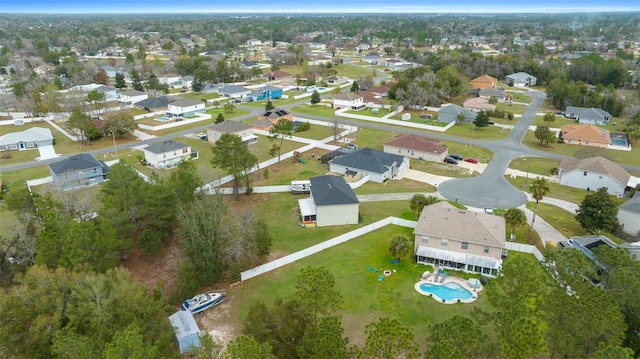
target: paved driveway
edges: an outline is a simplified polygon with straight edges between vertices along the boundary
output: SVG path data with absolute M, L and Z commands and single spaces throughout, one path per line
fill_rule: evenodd
M 38 146 L 39 154 L 40 152 L 40 157 L 37 158 L 38 161 L 56 158 L 60 156 L 60 155 L 56 153 L 54 148 L 53 145 L 47 145 L 45 146 Z

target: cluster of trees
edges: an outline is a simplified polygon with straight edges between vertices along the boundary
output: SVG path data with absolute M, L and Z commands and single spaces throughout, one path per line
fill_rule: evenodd
M 389 89 L 389 100 L 395 100 L 400 104 L 414 108 L 422 108 L 425 106 L 438 106 L 453 97 L 467 94 L 470 90 L 468 78 L 460 73 L 452 66 L 448 66 L 433 72 L 429 66 L 421 66 L 415 68 L 395 73 L 394 76 L 397 80 Z
M 613 116 L 621 116 L 625 110 L 626 102 L 616 94 L 615 90 L 611 87 L 596 86 L 592 90 L 585 82 L 569 82 L 556 78 L 547 84 L 546 93 L 556 108 L 564 109 L 568 106 L 595 108 L 600 108 L 608 112 Z

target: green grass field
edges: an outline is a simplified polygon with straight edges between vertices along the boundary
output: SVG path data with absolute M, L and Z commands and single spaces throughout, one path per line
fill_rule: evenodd
M 523 171 L 528 171 L 534 178 L 536 174 L 546 176 L 548 176 L 553 168 L 557 169 L 559 164 L 559 160 L 547 158 L 537 157 L 528 157 L 524 158 L 517 158 L 512 161 L 509 166 L 510 168 Z
M 501 109 L 501 110 L 510 112 L 516 114 L 523 114 L 527 107 L 526 105 L 515 104 L 499 103 L 498 103 L 495 105 L 497 109 Z
M 320 116 L 330 118 L 335 116 L 335 109 L 322 105 L 301 105 L 291 109 L 291 112 L 298 114 L 306 114 L 316 116 Z

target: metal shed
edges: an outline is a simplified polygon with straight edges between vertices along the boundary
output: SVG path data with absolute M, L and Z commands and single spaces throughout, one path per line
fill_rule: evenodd
M 191 312 L 189 311 L 179 311 L 170 316 L 169 315 L 169 320 L 175 331 L 175 337 L 181 354 L 188 353 L 192 347 L 199 348 L 200 346 L 200 330 Z

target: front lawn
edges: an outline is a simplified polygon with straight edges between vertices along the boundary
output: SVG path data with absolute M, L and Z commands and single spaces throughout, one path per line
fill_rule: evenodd
M 295 114 L 306 114 L 314 116 L 319 116 L 328 118 L 329 119 L 335 117 L 335 109 L 322 105 L 313 105 L 307 104 L 309 105 L 303 105 L 292 108 L 291 111 Z
M 513 101 L 514 102 L 531 103 L 532 99 L 531 97 L 521 92 L 511 92 L 509 93 L 512 97 Z
M 588 234 L 585 230 L 581 228 L 579 223 L 575 219 L 575 215 L 559 207 L 545 203 L 539 203 L 538 206 L 537 216 L 542 218 L 563 235 L 568 238 L 575 236 L 579 236 Z M 536 202 L 528 202 L 526 205 L 529 210 L 533 211 Z
M 509 130 L 503 128 L 498 126 L 488 126 L 480 129 L 476 128 L 473 124 L 457 124 L 449 128 L 445 133 L 446 135 L 465 138 L 477 140 L 497 140 L 505 138 L 508 136 Z
M 470 172 L 469 169 L 449 164 L 444 163 L 427 161 L 423 161 L 412 159 L 411 164 L 411 168 L 415 170 L 432 174 L 456 178 L 465 178 L 477 176 L 481 173 L 478 172 Z
M 510 163 L 509 168 L 529 172 L 531 178 L 535 178 L 535 174 L 546 176 L 550 175 L 552 169 L 557 169 L 559 164 L 559 160 L 555 159 L 539 157 L 528 157 L 524 158 L 516 158 Z
M 504 103 L 500 102 L 495 105 L 497 109 L 510 112 L 516 114 L 522 114 L 526 110 L 528 106 L 524 105 L 508 103 Z

